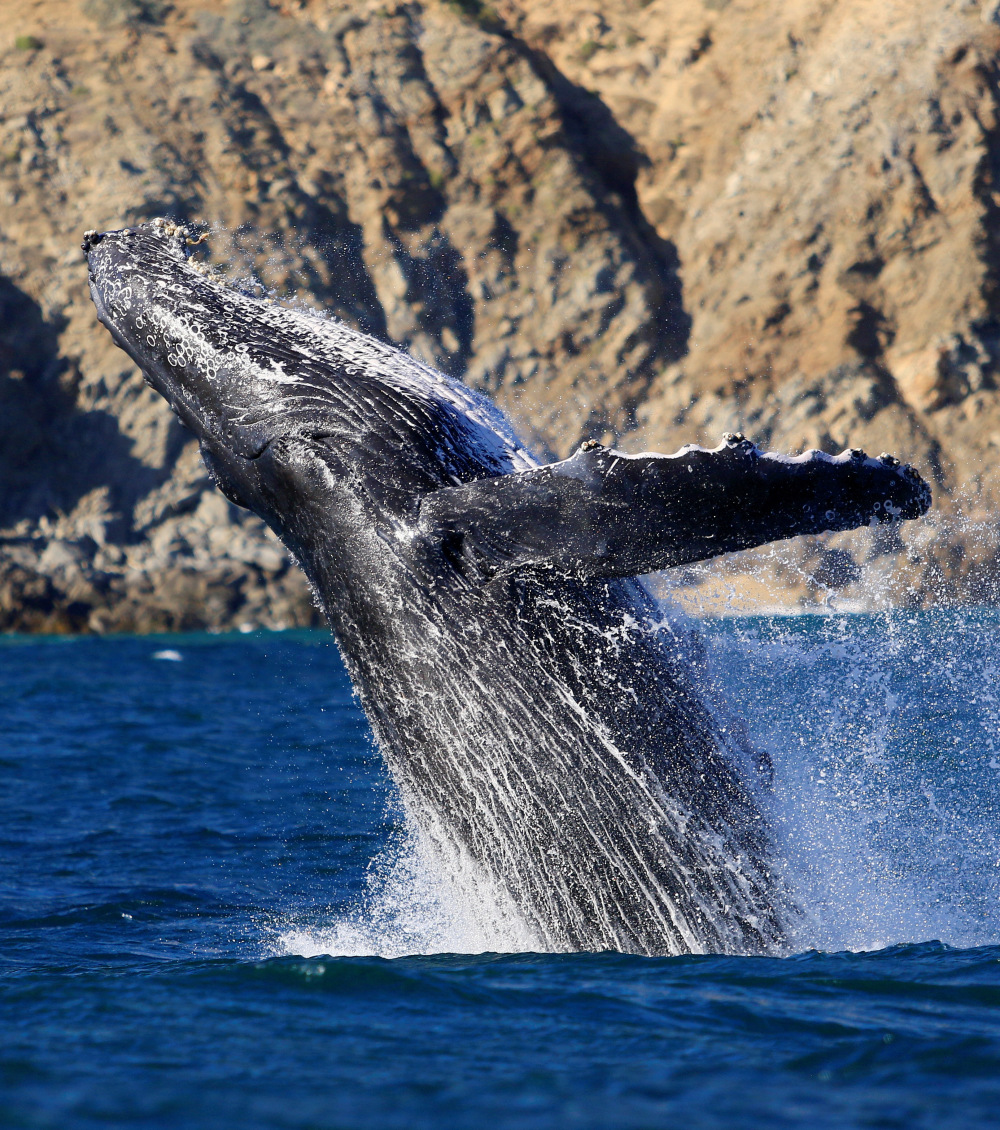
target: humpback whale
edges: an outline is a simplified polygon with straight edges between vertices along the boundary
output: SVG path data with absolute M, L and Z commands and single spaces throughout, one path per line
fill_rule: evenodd
M 699 670 L 697 639 L 685 625 L 671 622 L 638 578 L 643 574 L 796 535 L 917 517 L 928 509 L 931 492 L 915 470 L 888 456 L 765 453 L 741 435 L 727 435 L 715 450 L 687 445 L 672 455 L 630 455 L 588 441 L 569 458 L 541 466 L 492 404 L 463 384 L 337 321 L 248 296 L 211 280 L 190 258 L 191 231 L 163 220 L 84 237 L 91 291 L 100 321 L 197 438 L 211 477 L 227 498 L 261 516 L 301 564 L 334 631 L 346 666 L 409 816 L 445 861 L 526 928 L 538 950 L 619 950 L 642 954 L 778 952 L 795 911 L 782 883 L 766 813 L 766 767 L 714 700 Z

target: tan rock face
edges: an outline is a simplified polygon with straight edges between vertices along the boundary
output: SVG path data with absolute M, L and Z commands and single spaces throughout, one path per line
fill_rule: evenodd
M 105 571 L 107 596 L 77 587 L 76 612 L 53 619 L 74 627 L 161 623 L 165 616 L 146 612 L 177 571 L 188 580 L 170 586 L 179 609 L 164 627 L 196 621 L 206 577 L 239 576 L 261 598 L 239 593 L 203 616 L 214 627 L 245 614 L 268 623 L 312 620 L 305 589 L 252 522 L 212 495 L 192 444 L 95 322 L 78 245 L 83 229 L 116 227 L 163 213 L 210 221 L 218 230 L 211 243 L 217 264 L 252 287 L 319 305 L 490 391 L 542 443 L 561 450 L 582 434 L 628 431 L 636 405 L 660 366 L 681 352 L 673 268 L 571 136 L 550 84 L 524 45 L 446 6 L 322 4 L 283 10 L 263 3 L 155 5 L 123 2 L 27 4 L 16 0 L 0 13 L 0 122 L 1 298 L 9 344 L 0 376 L 0 402 L 7 407 L 0 471 L 7 488 L 0 512 L 15 573 L 3 623 L 19 625 L 18 603 L 34 568 L 68 597 L 72 572 Z M 73 560 L 45 549 L 58 522 L 74 533 L 100 528 Z M 277 611 L 269 603 L 283 583 L 298 589 L 299 607 Z M 44 45 L 26 53 L 10 46 L 23 26 Z M 104 509 L 96 520 L 81 503 L 102 486 Z M 101 557 L 106 542 L 121 553 L 114 563 Z
M 510 5 L 521 35 L 540 43 L 571 79 L 597 92 L 645 157 L 636 184 L 640 204 L 663 238 L 677 243 L 686 305 L 693 318 L 689 352 L 682 362 L 687 378 L 723 385 L 739 378 L 771 388 L 802 373 L 816 375 L 853 359 L 887 365 L 887 349 L 906 356 L 931 346 L 940 335 L 956 334 L 994 354 L 993 162 L 996 107 L 994 63 L 1000 29 L 970 3 L 832 3 L 813 0 L 711 4 L 652 2 L 646 7 L 606 4 L 597 50 L 582 51 L 578 41 L 588 7 L 571 3 L 559 7 L 560 26 L 537 4 Z
M 549 57 L 569 81 L 597 96 L 633 141 L 640 158 L 636 189 L 639 205 L 662 239 L 676 246 L 684 307 L 692 319 L 685 355 L 658 375 L 638 413 L 645 445 L 670 446 L 681 427 L 706 442 L 722 427 L 736 427 L 778 448 L 859 446 L 892 450 L 937 473 L 943 510 L 980 522 L 974 529 L 951 529 L 941 542 L 966 547 L 961 566 L 942 549 L 940 577 L 986 592 L 997 487 L 998 363 L 997 60 L 1000 26 L 996 5 L 964 2 L 920 3 L 812 0 L 736 0 L 567 3 L 554 8 L 525 0 L 503 0 L 500 8 L 511 29 Z
M 79 243 L 83 229 L 121 226 L 164 213 L 213 224 L 212 262 L 247 285 L 322 306 L 491 392 L 533 442 L 559 454 L 586 435 L 662 450 L 737 428 L 772 446 L 889 449 L 938 475 L 945 510 L 977 520 L 975 536 L 950 526 L 910 544 L 909 600 L 961 593 L 988 598 L 1000 409 L 996 380 L 1000 343 L 997 76 L 1000 18 L 979 3 L 803 0 L 603 0 L 383 3 L 174 0 L 6 0 L 0 19 L 0 626 L 64 630 L 312 622 L 306 585 L 257 523 L 212 494 L 193 444 L 94 320 Z M 820 576 L 848 584 L 856 572 L 826 561 L 831 551 L 900 562 L 861 536 L 795 550 Z M 802 569 L 788 565 L 789 586 L 802 588 Z M 29 34 L 42 46 L 18 51 L 15 40 Z

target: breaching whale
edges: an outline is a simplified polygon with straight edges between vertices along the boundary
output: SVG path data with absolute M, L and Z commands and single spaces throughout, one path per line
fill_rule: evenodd
M 302 565 L 331 624 L 351 678 L 411 817 L 448 865 L 475 883 L 499 915 L 515 915 L 540 950 L 620 950 L 644 954 L 776 951 L 787 933 L 789 905 L 776 872 L 755 755 L 703 686 L 690 630 L 671 624 L 639 580 L 641 574 L 792 536 L 922 515 L 931 493 L 916 471 L 889 457 L 809 452 L 792 459 L 765 453 L 740 435 L 728 435 L 716 450 L 685 446 L 674 455 L 629 455 L 588 442 L 568 459 L 542 466 L 518 441 L 499 411 L 464 385 L 341 323 L 240 294 L 207 278 L 189 259 L 190 233 L 164 220 L 84 237 L 91 290 L 100 320 L 197 438 L 210 474 L 227 498 L 261 516 Z

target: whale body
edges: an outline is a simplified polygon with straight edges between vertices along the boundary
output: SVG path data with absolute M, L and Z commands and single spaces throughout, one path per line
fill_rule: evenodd
M 539 950 L 614 950 L 644 954 L 772 952 L 782 948 L 792 910 L 782 888 L 763 804 L 766 769 L 702 684 L 693 633 L 666 619 L 637 576 L 785 537 L 920 516 L 931 502 L 928 487 L 912 468 L 855 451 L 784 458 L 763 452 L 741 436 L 728 436 L 714 451 L 689 445 L 673 455 L 629 455 L 589 443 L 563 461 L 540 466 L 495 408 L 461 383 L 341 323 L 240 294 L 207 278 L 190 259 L 188 229 L 156 220 L 140 227 L 84 236 L 91 290 L 99 318 L 198 439 L 211 477 L 230 500 L 255 512 L 273 529 L 304 569 L 334 631 L 351 679 L 410 816 L 449 866 L 488 891 L 498 912 L 518 918 Z

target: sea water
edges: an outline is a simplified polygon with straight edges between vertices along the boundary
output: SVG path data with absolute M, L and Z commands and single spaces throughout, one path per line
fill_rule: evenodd
M 800 909 L 787 957 L 645 957 L 496 951 L 473 929 L 406 825 L 332 641 L 325 633 L 3 640 L 0 656 L 0 1125 L 35 1127 L 851 1127 L 995 1126 L 1000 1105 L 1000 615 L 994 612 L 899 613 L 731 619 L 707 623 L 710 679 L 775 767 L 770 809 L 786 881 Z

